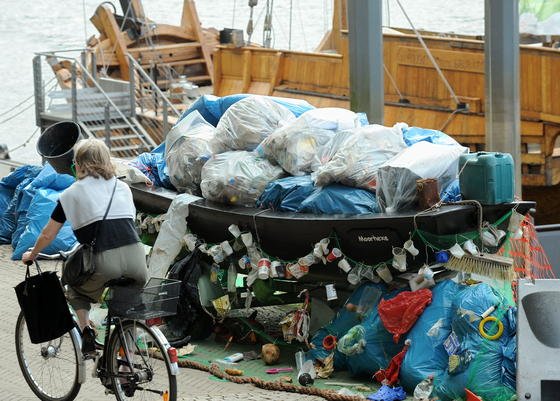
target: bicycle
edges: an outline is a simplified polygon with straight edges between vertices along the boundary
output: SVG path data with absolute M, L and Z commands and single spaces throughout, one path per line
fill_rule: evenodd
M 17 318 L 15 336 L 17 358 L 24 377 L 34 394 L 43 401 L 70 401 L 75 399 L 86 379 L 85 360 L 94 359 L 93 377 L 98 377 L 105 388 L 105 394 L 114 394 L 117 400 L 122 401 L 130 399 L 176 401 L 177 393 L 178 356 L 176 349 L 172 347 L 157 326 L 151 326 L 141 321 L 149 320 L 174 313 L 178 296 L 180 281 L 151 278 L 144 288 L 125 287 L 126 282 L 120 279 L 107 283 L 108 290 L 105 299 L 108 306 L 107 322 L 101 354 L 97 351 L 94 358 L 81 354 L 81 336 L 76 319 L 74 328 L 59 338 L 40 344 L 31 343 L 22 311 Z

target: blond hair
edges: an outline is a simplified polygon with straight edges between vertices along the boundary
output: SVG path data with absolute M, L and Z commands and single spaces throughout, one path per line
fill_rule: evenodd
M 103 177 L 105 179 L 109 179 L 116 175 L 115 167 L 111 161 L 111 154 L 109 149 L 103 141 L 93 138 L 80 140 L 74 147 L 74 161 L 79 167 L 79 173 L 77 173 L 77 178 L 81 179 L 87 176 L 91 176 L 95 178 Z

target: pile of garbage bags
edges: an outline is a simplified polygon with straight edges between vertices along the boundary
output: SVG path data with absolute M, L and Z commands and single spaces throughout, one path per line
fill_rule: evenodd
M 68 175 L 59 174 L 47 163 L 43 167 L 28 165 L 20 167 L 0 181 L 0 205 L 4 205 L 0 219 L 0 244 L 11 244 L 13 248 L 12 260 L 20 260 L 24 252 L 34 245 L 42 229 L 48 221 L 61 193 L 74 182 L 74 178 Z M 65 251 L 71 249 L 77 241 L 68 222 L 66 222 L 61 229 L 55 239 L 42 252 L 48 254 L 55 254 L 61 250 Z
M 434 378 L 433 396 L 445 401 L 465 398 L 465 387 L 486 400 L 508 400 L 515 394 L 516 322 L 516 311 L 499 291 L 485 283 L 467 285 L 459 284 L 451 280 L 443 280 L 430 290 L 425 288 L 422 295 L 417 291 L 392 290 L 381 284 L 367 283 L 357 288 L 331 322 L 316 332 L 311 340 L 312 348 L 305 356 L 309 359 L 323 359 L 334 352 L 334 366 L 336 370 L 347 370 L 357 376 L 371 377 L 388 367 L 398 374 L 395 381 L 409 392 L 413 391 L 418 383 L 430 376 Z M 478 327 L 483 313 L 491 309 L 491 314 L 504 328 L 500 337 L 492 340 L 483 338 Z M 323 340 L 328 335 L 336 336 L 338 345 L 332 350 L 326 350 Z M 383 316 L 391 316 L 389 321 Z
M 469 150 L 439 131 L 407 126 L 404 122 L 390 127 L 368 123 L 364 115 L 340 108 L 315 108 L 302 100 L 264 96 L 234 95 L 223 97 L 205 95 L 195 102 L 183 115 L 167 136 L 163 148 L 140 156 L 132 165 L 138 168 L 156 185 L 203 197 L 210 200 L 228 204 L 267 208 L 280 211 L 333 214 L 388 213 L 416 209 L 418 201 L 416 180 L 420 178 L 436 178 L 441 200 L 449 202 L 460 200 L 457 172 L 458 157 Z

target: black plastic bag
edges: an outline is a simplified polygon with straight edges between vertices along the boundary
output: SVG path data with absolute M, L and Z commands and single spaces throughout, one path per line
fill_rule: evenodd
M 32 343 L 36 344 L 49 341 L 57 338 L 70 331 L 75 325 L 66 300 L 62 286 L 55 271 L 42 272 L 36 261 L 38 274 L 31 277 L 29 265 L 27 266 L 25 280 L 17 285 L 15 289 L 19 304 L 23 312 L 31 341 Z
M 213 323 L 213 318 L 204 311 L 200 303 L 198 287 L 198 280 L 201 275 L 200 257 L 201 253 L 199 249 L 195 248 L 194 252 L 190 253 L 185 257 L 174 264 L 169 270 L 167 278 L 182 281 L 181 286 L 177 311 L 176 315 L 165 317 L 165 322 L 170 332 L 168 337 L 177 338 L 178 340 L 171 339 L 170 343 L 174 346 L 181 344 L 183 339 L 188 342 L 187 338 L 195 340 L 205 339 L 212 333 Z

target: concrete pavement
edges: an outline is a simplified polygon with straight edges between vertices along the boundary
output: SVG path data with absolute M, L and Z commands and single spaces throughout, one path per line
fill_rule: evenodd
M 0 384 L 0 399 L 7 401 L 15 400 L 19 401 L 36 400 L 35 396 L 28 387 L 19 368 L 15 351 L 14 334 L 16 320 L 20 310 L 13 287 L 23 280 L 25 271 L 21 263 L 10 260 L 12 249 L 10 245 L 1 245 L 0 250 L 1 271 L 0 290 L 0 340 L 7 351 L 0 359 L 0 370 L 2 374 L 2 380 Z M 189 369 L 181 368 L 178 378 L 179 400 L 208 401 L 217 401 L 252 400 L 312 401 L 323 400 L 319 397 L 283 392 L 266 391 L 250 385 L 241 385 L 218 380 L 205 372 Z M 91 378 L 91 371 L 93 367 L 93 362 L 89 361 L 87 365 L 87 379 L 76 399 L 86 401 L 109 400 L 114 399 L 113 395 L 105 395 L 103 387 L 97 379 Z M 60 269 L 60 263 L 49 261 L 45 261 L 40 264 L 43 269 Z

